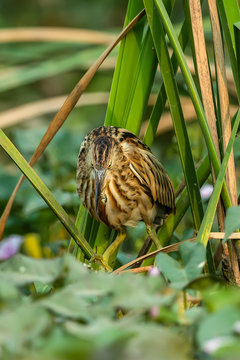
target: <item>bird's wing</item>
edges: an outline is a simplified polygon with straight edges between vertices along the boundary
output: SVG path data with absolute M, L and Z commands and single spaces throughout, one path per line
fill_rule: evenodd
M 154 201 L 175 211 L 175 199 L 174 190 L 170 179 L 168 175 L 154 155 L 152 154 L 151 150 L 145 147 L 140 147 L 131 140 L 123 144 L 124 148 L 124 152 L 127 156 L 129 160 L 129 164 L 130 168 L 141 184 L 143 184 L 151 194 Z

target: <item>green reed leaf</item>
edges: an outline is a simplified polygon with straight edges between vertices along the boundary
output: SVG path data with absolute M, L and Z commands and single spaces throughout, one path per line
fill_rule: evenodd
M 22 172 L 31 183 L 41 196 L 48 205 L 56 215 L 66 229 L 73 238 L 76 243 L 82 250 L 89 259 L 95 254 L 92 249 L 85 239 L 81 232 L 78 231 L 74 224 L 65 211 L 57 201 L 54 197 L 51 192 L 19 152 L 8 138 L 0 128 L 0 144 L 3 148 L 16 164 Z
M 219 199 L 224 180 L 229 158 L 231 153 L 236 134 L 239 126 L 240 120 L 240 110 L 239 110 L 236 117 L 232 131 L 226 151 L 221 165 L 219 173 L 217 177 L 213 192 L 206 211 L 200 228 L 197 237 L 197 241 L 201 242 L 206 246 L 208 242 L 209 233 L 210 233 L 215 214 L 216 209 Z

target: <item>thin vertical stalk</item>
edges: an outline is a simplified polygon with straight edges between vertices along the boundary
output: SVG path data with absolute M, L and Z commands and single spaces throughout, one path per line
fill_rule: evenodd
M 212 86 L 207 55 L 205 42 L 203 25 L 202 18 L 201 5 L 200 0 L 189 0 L 189 10 L 190 14 L 193 37 L 194 54 L 195 54 L 197 70 L 202 99 L 206 117 L 219 160 L 220 160 L 220 156 L 215 112 L 213 95 L 212 90 Z M 219 228 L 220 232 L 224 230 L 224 210 L 220 199 L 218 203 L 217 210 Z M 212 258 L 211 244 L 209 243 L 207 251 L 208 259 Z M 212 165 L 211 168 L 213 182 L 214 184 L 216 180 L 216 176 Z
M 223 149 L 225 154 L 231 134 L 231 124 L 229 108 L 229 100 L 226 76 L 224 57 L 221 33 L 216 2 L 216 0 L 208 1 L 209 9 L 212 29 L 216 68 L 216 76 L 218 84 L 218 92 L 219 98 L 221 119 L 223 140 Z M 234 159 L 233 150 L 232 150 L 230 155 L 227 169 L 226 174 L 226 179 L 231 199 L 233 206 L 237 206 L 237 195 L 236 176 Z M 237 284 L 240 285 L 240 274 L 239 270 L 237 249 L 236 249 L 233 241 L 232 240 L 231 253 L 231 263 L 235 278 Z
M 214 215 L 217 204 L 221 191 L 228 163 L 229 158 L 232 150 L 233 145 L 240 122 L 240 110 L 239 110 L 235 119 L 232 132 L 230 138 L 223 160 L 220 169 L 214 188 L 213 192 L 211 197 L 200 228 L 196 240 L 202 242 L 205 246 L 207 245 L 214 217 Z
M 191 74 L 186 62 L 183 52 L 177 38 L 171 22 L 164 6 L 162 0 L 154 0 L 158 12 L 161 18 L 165 28 L 167 34 L 172 45 L 176 55 L 184 77 L 198 117 L 208 150 L 209 155 L 213 164 L 215 172 L 218 173 L 220 168 L 219 160 L 216 151 L 207 122 L 205 116 L 201 101 L 199 96 Z M 231 201 L 225 181 L 222 188 L 222 195 L 224 203 L 226 207 L 231 207 Z
M 183 169 L 189 195 L 192 212 L 195 228 L 199 229 L 203 215 L 202 205 L 199 188 L 189 140 L 183 115 L 174 73 L 168 51 L 163 27 L 158 14 L 153 0 L 144 0 L 144 3 L 150 28 L 152 33 L 153 39 L 157 54 L 160 68 L 162 75 L 165 88 L 167 95 L 172 117 L 180 154 Z

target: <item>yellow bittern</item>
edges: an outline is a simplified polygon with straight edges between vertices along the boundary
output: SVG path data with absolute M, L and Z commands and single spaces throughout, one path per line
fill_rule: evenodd
M 144 221 L 148 232 L 151 238 L 159 249 L 161 246 L 156 234 L 154 226 L 160 226 L 169 213 L 175 212 L 175 199 L 174 190 L 170 178 L 159 162 L 148 147 L 134 134 L 124 129 L 112 126 L 102 126 L 91 131 L 85 138 L 81 146 L 77 166 L 77 190 L 80 198 L 83 204 L 94 218 L 112 228 L 120 231 L 120 234 L 112 245 L 108 249 L 105 254 L 107 258 L 124 239 L 125 226 L 129 226 L 136 227 L 139 221 Z

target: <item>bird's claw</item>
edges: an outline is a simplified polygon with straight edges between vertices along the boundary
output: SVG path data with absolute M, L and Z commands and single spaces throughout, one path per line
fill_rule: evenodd
M 91 258 L 89 262 L 91 264 L 98 264 L 98 265 L 100 264 L 106 271 L 111 272 L 112 270 L 112 269 L 107 263 L 102 255 L 98 254 L 94 254 Z

